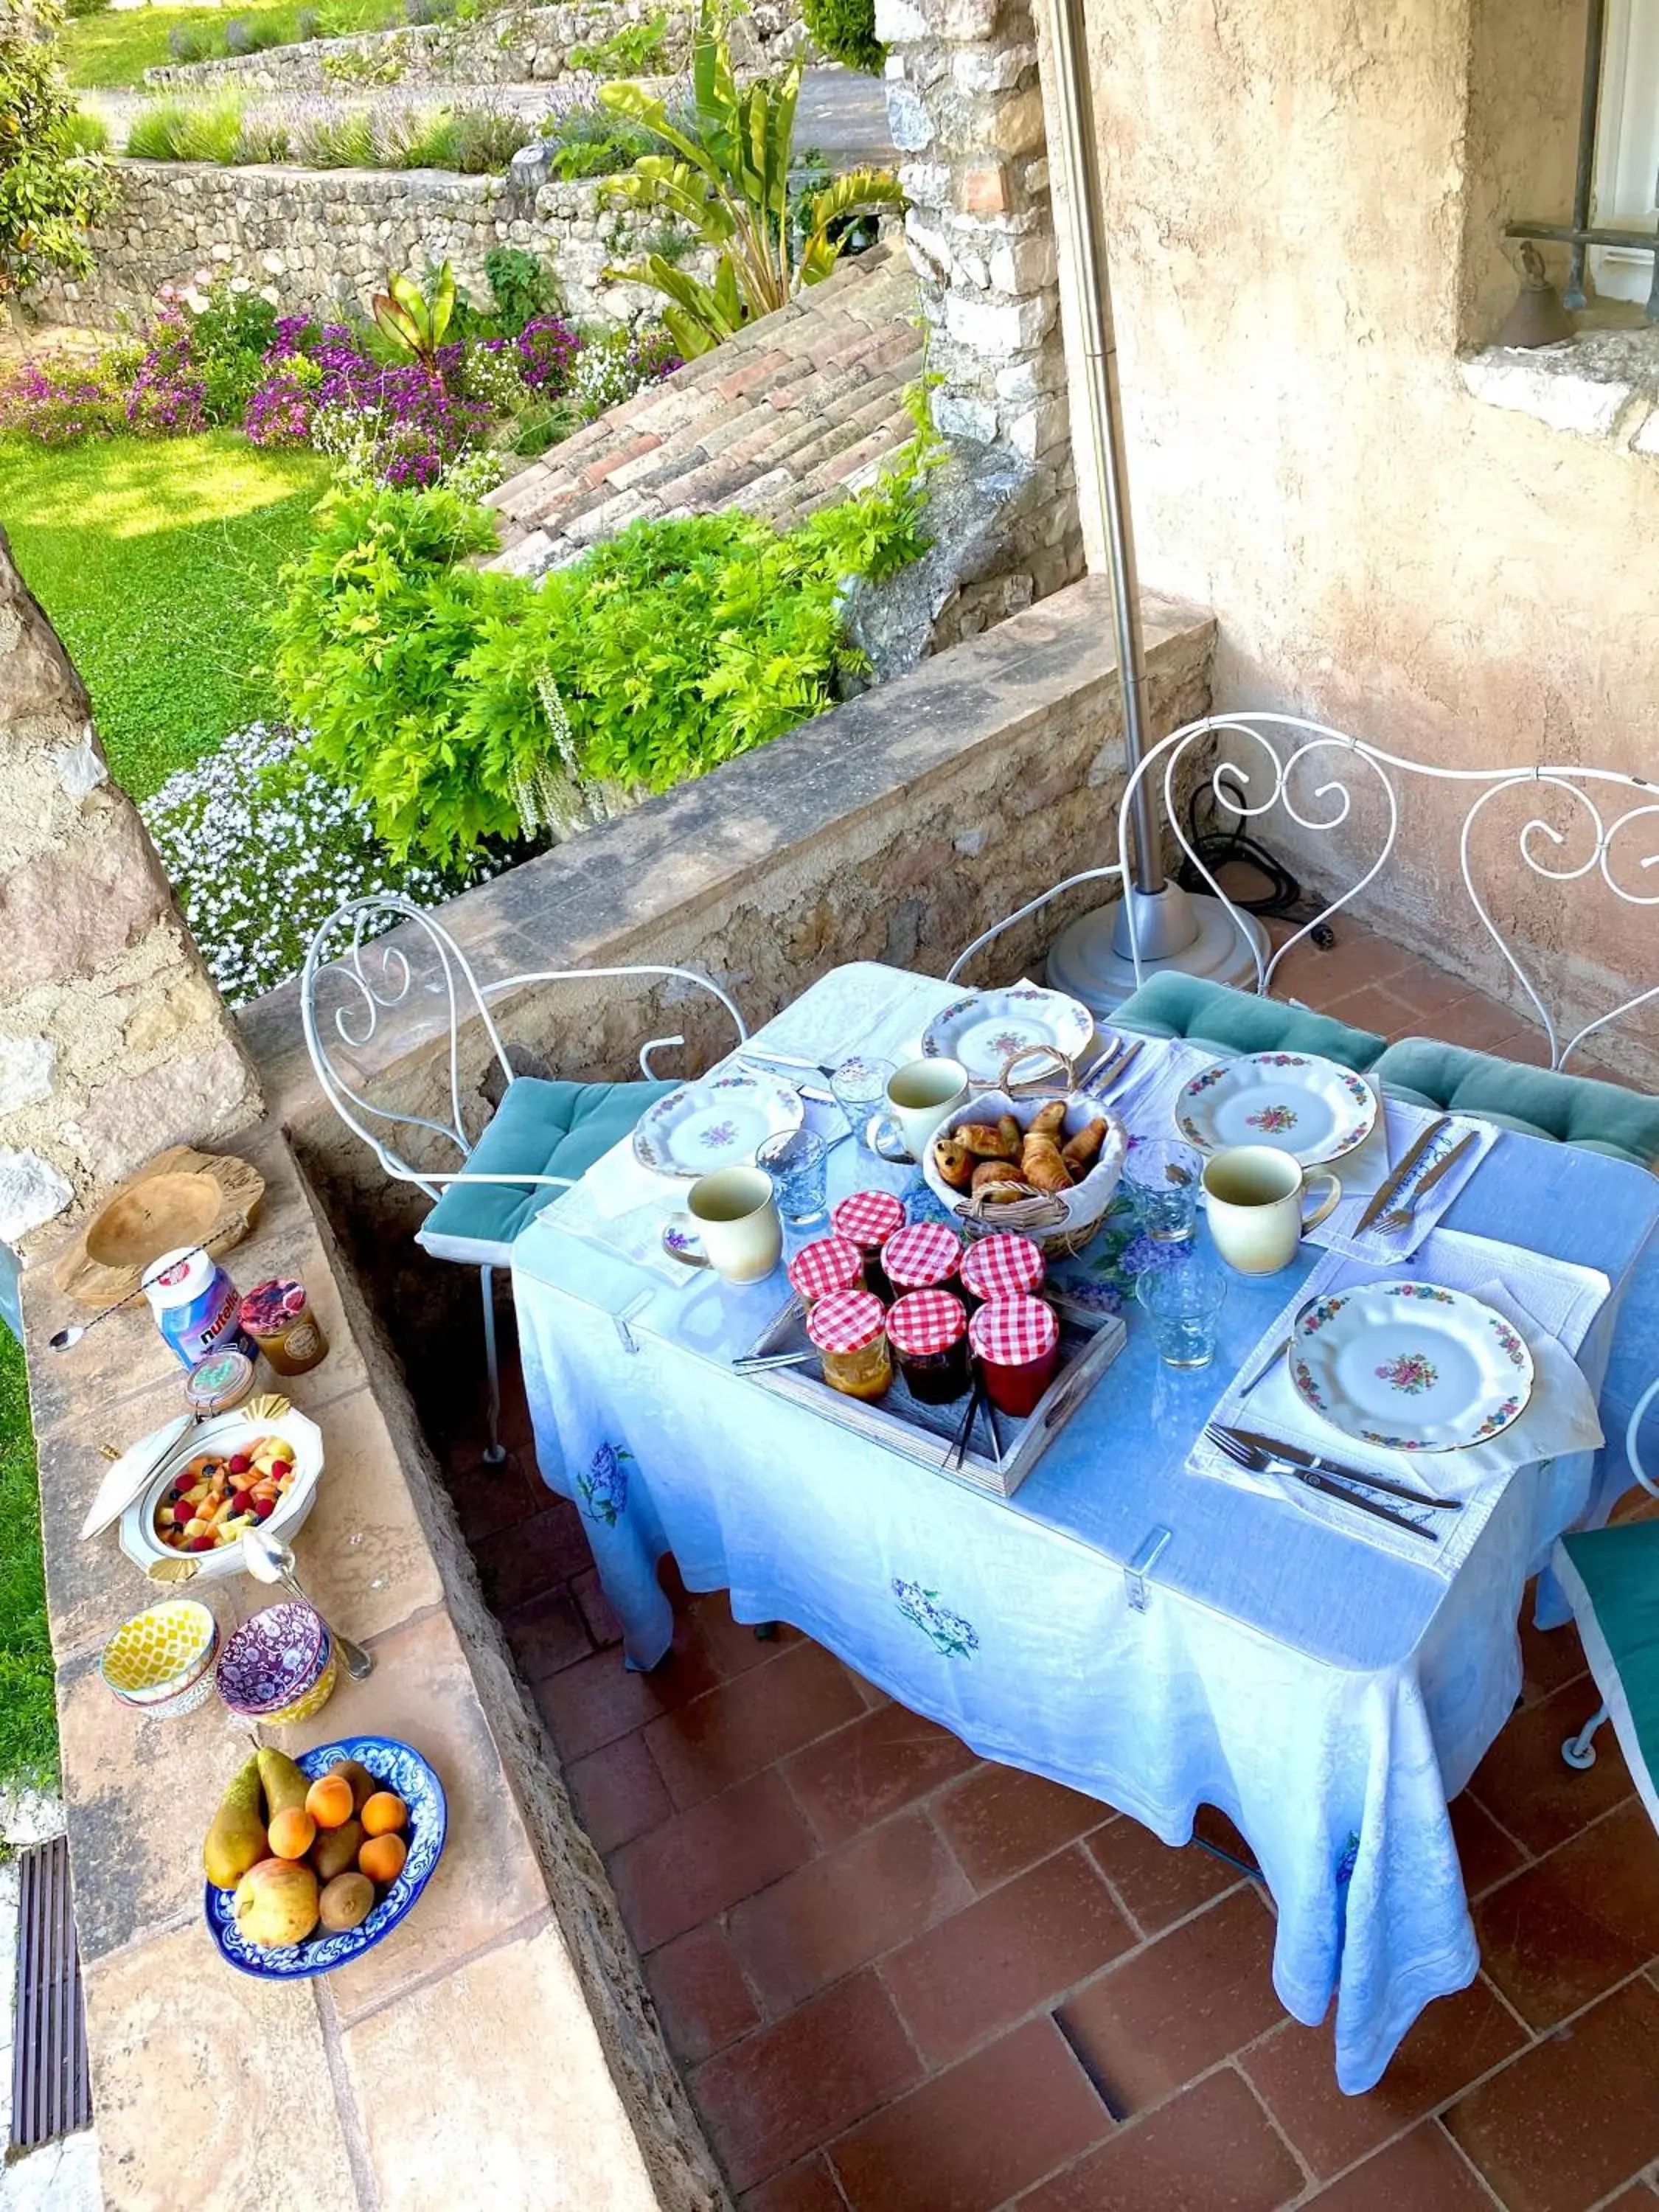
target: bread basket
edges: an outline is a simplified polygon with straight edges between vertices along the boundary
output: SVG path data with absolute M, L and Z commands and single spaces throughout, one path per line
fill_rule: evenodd
M 1097 1099 L 1073 1089 L 1042 1091 L 1018 1086 L 983 1091 L 956 1110 L 938 1133 L 944 1134 L 963 1124 L 993 1122 L 1010 1113 L 1024 1131 L 1053 1097 L 1064 1097 L 1066 1109 L 1062 1136 L 1069 1139 L 1091 1121 L 1104 1121 L 1107 1131 L 1093 1167 L 1084 1179 L 1064 1192 L 1000 1202 L 955 1189 L 940 1175 L 930 1142 L 921 1164 L 925 1181 L 967 1239 L 1010 1232 L 1026 1237 L 1059 1256 L 1076 1255 L 1091 1240 L 1114 1200 L 1128 1146 L 1125 1127 Z

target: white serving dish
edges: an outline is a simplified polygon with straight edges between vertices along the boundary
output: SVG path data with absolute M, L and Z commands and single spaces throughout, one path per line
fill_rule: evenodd
M 288 1540 L 303 1523 L 313 1508 L 324 1462 L 322 1435 L 316 1423 L 291 1407 L 280 1414 L 258 1418 L 242 1407 L 186 1428 L 120 1516 L 119 1541 L 125 1556 L 147 1574 L 154 1563 L 189 1559 L 197 1571 L 192 1581 L 217 1578 L 242 1571 L 242 1546 L 235 1542 L 204 1553 L 180 1553 L 162 1543 L 155 1533 L 154 1514 L 179 1470 L 204 1452 L 234 1453 L 240 1438 L 251 1443 L 264 1436 L 278 1435 L 295 1449 L 295 1474 L 289 1490 L 261 1526 L 273 1537 Z

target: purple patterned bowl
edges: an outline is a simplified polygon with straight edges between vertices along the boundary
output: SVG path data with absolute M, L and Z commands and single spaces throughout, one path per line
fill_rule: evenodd
M 280 1713 L 314 1687 L 332 1658 L 331 1640 L 324 1623 L 311 1607 L 295 1601 L 284 1601 L 263 1609 L 227 1638 L 218 1660 L 215 1680 L 220 1697 L 228 1708 L 243 1717 L 259 1718 Z

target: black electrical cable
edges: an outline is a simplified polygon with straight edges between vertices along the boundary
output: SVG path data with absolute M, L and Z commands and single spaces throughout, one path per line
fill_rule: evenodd
M 1304 896 L 1299 881 L 1279 859 L 1244 831 L 1242 820 L 1236 817 L 1232 828 L 1219 826 L 1219 804 L 1210 785 L 1202 783 L 1194 787 L 1186 812 L 1188 845 L 1213 878 L 1229 863 L 1248 866 L 1263 878 L 1267 890 L 1250 897 L 1229 890 L 1231 903 L 1255 915 L 1298 921 L 1310 920 L 1320 908 Z M 1210 885 L 1191 859 L 1183 859 L 1176 880 L 1190 893 L 1207 892 Z M 1200 827 L 1200 802 L 1208 810 Z

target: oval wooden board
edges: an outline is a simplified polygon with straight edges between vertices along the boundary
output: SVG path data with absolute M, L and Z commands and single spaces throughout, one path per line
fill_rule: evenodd
M 131 1230 L 143 1211 L 133 1200 L 143 1185 L 162 1176 L 193 1176 L 209 1179 L 216 1187 L 217 1202 L 210 1227 L 195 1237 L 213 1256 L 219 1256 L 242 1242 L 257 1219 L 265 1186 L 264 1177 L 249 1163 L 234 1156 L 210 1155 L 181 1145 L 161 1152 L 110 1194 L 57 1261 L 52 1271 L 58 1287 L 78 1304 L 101 1309 L 137 1290 L 143 1272 L 163 1252 L 192 1238 L 157 1227 L 162 1240 L 148 1256 L 125 1266 L 104 1266 L 91 1257 L 87 1243 L 112 1210 L 120 1207 Z

